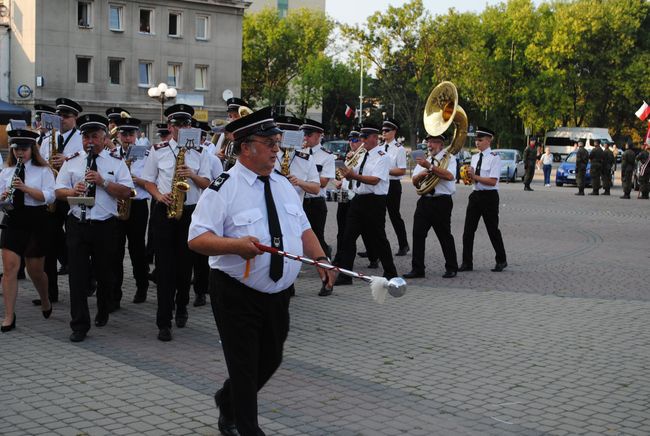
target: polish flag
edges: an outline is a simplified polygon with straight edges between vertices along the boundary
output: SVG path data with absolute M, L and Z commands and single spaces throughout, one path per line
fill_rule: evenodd
M 644 101 L 642 106 L 636 111 L 635 115 L 640 119 L 643 121 L 647 119 L 650 114 L 650 105 L 649 105 Z
M 648 129 L 645 140 L 645 144 L 646 144 L 650 145 L 650 120 L 648 124 Z
M 351 118 L 353 116 L 354 112 L 354 110 L 346 104 L 345 116 L 348 118 Z

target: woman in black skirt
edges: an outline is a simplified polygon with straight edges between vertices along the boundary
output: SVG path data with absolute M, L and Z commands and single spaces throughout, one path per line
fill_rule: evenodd
M 2 251 L 3 272 L 2 283 L 5 315 L 1 327 L 2 333 L 14 330 L 16 323 L 15 306 L 17 290 L 17 274 L 22 256 L 25 256 L 27 271 L 39 294 L 42 303 L 41 308 L 44 317 L 48 319 L 52 311 L 52 307 L 48 297 L 48 281 L 44 269 L 44 260 L 47 234 L 45 224 L 48 204 L 54 201 L 54 193 L 55 181 L 53 173 L 45 160 L 40 156 L 36 142 L 39 134 L 26 130 L 13 130 L 8 132 L 10 151 L 7 162 L 7 167 L 0 172 L 0 201 L 5 211 L 4 227 L 0 236 L 0 247 Z

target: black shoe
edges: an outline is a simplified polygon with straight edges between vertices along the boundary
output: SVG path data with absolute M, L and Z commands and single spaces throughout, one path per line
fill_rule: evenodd
M 604 191 L 602 195 L 606 196 L 610 196 L 610 191 Z
M 426 273 L 414 270 L 411 270 L 410 272 L 403 274 L 403 276 L 402 277 L 406 279 L 417 278 L 424 278 Z
M 328 296 L 332 294 L 333 290 L 333 288 L 327 288 L 326 283 L 323 283 L 321 288 L 318 294 L 318 296 Z
M 625 195 L 619 197 L 619 198 L 624 199 L 630 199 L 630 195 L 626 194 L 623 194 Z
M 534 191 L 533 189 L 528 186 L 526 186 L 525 188 L 524 186 L 524 191 L 532 191 L 530 192 Z
M 59 269 L 57 274 L 60 275 L 67 275 L 68 273 L 68 269 L 67 265 L 62 265 Z
M 239 433 L 234 422 L 233 418 L 228 416 L 221 407 L 220 402 L 220 397 L 222 390 L 220 389 L 215 393 L 214 397 L 216 406 L 219 411 L 218 428 L 221 434 L 225 436 L 239 436 Z
M 138 290 L 135 294 L 133 299 L 133 303 L 138 304 L 145 302 L 147 297 L 147 292 L 146 290 L 142 291 Z
M 53 307 L 51 303 L 50 304 L 51 306 L 49 310 L 43 311 L 42 310 L 42 314 L 45 319 L 49 319 L 52 313 L 53 309 Z
M 441 276 L 444 278 L 452 278 L 457 276 L 457 272 L 455 271 L 447 271 Z
M 40 299 L 34 299 L 33 298 L 32 303 L 34 306 L 40 306 L 42 302 L 41 301 Z M 55 298 L 49 297 L 50 302 L 53 303 L 59 302 L 58 296 L 57 298 Z
M 120 301 L 109 302 L 109 313 L 113 313 L 121 309 Z
M 16 325 L 16 316 L 14 312 L 13 316 L 13 320 L 11 324 L 7 326 L 0 326 L 0 331 L 3 333 L 5 333 L 15 329 Z
M 198 307 L 206 305 L 206 295 L 202 293 L 203 294 L 196 294 L 195 299 L 193 305 L 194 307 Z
M 459 272 L 472 271 L 473 271 L 473 265 L 469 264 L 462 263 L 458 270 Z
M 408 246 L 404 247 L 400 247 L 397 253 L 395 253 L 395 256 L 406 256 L 409 251 L 410 251 L 410 247 Z
M 508 265 L 507 262 L 498 262 L 493 269 L 490 270 L 493 272 L 500 272 L 504 270 L 507 266 Z
M 585 195 L 584 192 L 579 192 L 574 194 L 577 196 L 583 196 Z
M 169 328 L 163 328 L 159 330 L 158 339 L 159 340 L 165 342 L 171 341 L 172 339 L 171 329 Z
M 358 252 L 357 255 L 362 258 L 367 258 L 368 256 L 367 252 Z
M 594 191 L 590 193 L 587 194 L 590 195 L 597 196 L 600 194 L 596 191 Z
M 100 314 L 98 313 L 95 318 L 94 322 L 96 327 L 104 327 L 107 323 L 109 318 L 108 314 Z
M 370 261 L 370 262 L 367 268 L 372 269 L 378 269 L 379 267 L 378 260 L 373 260 L 375 261 Z
M 178 306 L 177 311 L 176 309 L 175 322 L 177 327 L 180 328 L 184 328 L 186 325 L 188 318 L 188 313 L 186 307 L 182 306 Z
M 348 276 L 341 274 L 339 274 L 334 284 L 336 286 L 352 285 L 352 278 Z
M 82 342 L 86 337 L 86 332 L 77 331 L 73 331 L 69 338 L 71 342 Z

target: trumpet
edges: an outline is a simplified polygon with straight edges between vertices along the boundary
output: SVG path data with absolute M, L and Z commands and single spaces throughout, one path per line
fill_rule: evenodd
M 354 168 L 358 163 L 360 159 L 364 156 L 367 151 L 362 143 L 353 154 L 346 158 L 345 163 L 344 161 L 344 166 L 348 168 Z M 336 170 L 335 176 L 336 180 L 342 180 L 343 176 L 341 172 L 341 167 Z

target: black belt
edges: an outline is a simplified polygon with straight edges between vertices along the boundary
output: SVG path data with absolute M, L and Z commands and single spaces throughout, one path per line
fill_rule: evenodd
M 318 201 L 325 201 L 325 198 L 323 197 L 306 197 L 302 200 L 305 202 Z
M 449 197 L 450 199 L 451 195 L 449 194 L 444 194 L 436 195 L 427 194 L 423 195 L 423 198 L 428 198 L 432 199 L 437 198 Z
M 86 219 L 86 221 L 82 223 L 79 218 L 73 215 L 70 215 L 73 221 L 74 221 L 78 224 L 85 225 L 98 225 L 105 224 L 116 221 L 117 219 L 116 217 L 112 217 L 102 220 L 90 219 Z

